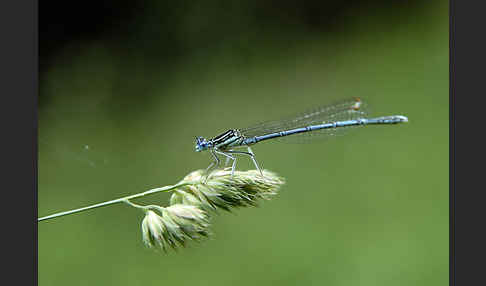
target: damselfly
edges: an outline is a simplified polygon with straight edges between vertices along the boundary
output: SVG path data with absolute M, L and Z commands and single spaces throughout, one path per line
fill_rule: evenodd
M 366 118 L 366 113 L 363 108 L 363 103 L 360 98 L 353 98 L 344 101 L 317 108 L 287 119 L 263 123 L 255 126 L 243 129 L 231 129 L 215 137 L 208 140 L 202 137 L 196 137 L 195 151 L 200 152 L 208 149 L 212 155 L 214 160 L 207 169 L 208 175 L 211 170 L 218 167 L 220 163 L 219 155 L 226 157 L 228 162 L 232 160 L 231 174 L 233 175 L 236 167 L 236 155 L 242 155 L 249 156 L 258 170 L 262 174 L 261 170 L 250 147 L 252 145 L 262 141 L 287 136 L 296 136 L 299 134 L 313 134 L 322 133 L 326 135 L 332 135 L 337 131 L 347 129 L 351 127 L 378 124 L 394 124 L 408 122 L 407 116 L 398 115 L 386 116 L 371 118 Z M 234 150 L 241 147 L 247 148 L 247 152 Z

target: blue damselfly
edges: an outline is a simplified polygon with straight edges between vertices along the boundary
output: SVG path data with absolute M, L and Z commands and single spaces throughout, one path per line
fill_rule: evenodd
M 262 141 L 277 138 L 288 136 L 294 137 L 300 134 L 315 134 L 319 133 L 327 135 L 333 135 L 337 131 L 343 130 L 352 127 L 379 124 L 394 124 L 408 122 L 407 116 L 398 115 L 386 116 L 371 118 L 366 118 L 366 112 L 363 108 L 363 101 L 359 98 L 354 98 L 314 109 L 282 120 L 266 122 L 255 126 L 243 129 L 231 129 L 215 137 L 208 140 L 202 137 L 196 137 L 195 151 L 200 152 L 208 149 L 212 155 L 214 160 L 207 169 L 208 175 L 210 170 L 219 166 L 220 162 L 218 155 L 221 155 L 227 158 L 227 162 L 233 160 L 231 172 L 232 176 L 236 167 L 236 159 L 235 155 L 244 155 L 249 156 L 258 170 L 263 174 L 250 147 L 250 146 Z M 240 147 L 247 147 L 247 152 L 243 151 L 233 150 Z

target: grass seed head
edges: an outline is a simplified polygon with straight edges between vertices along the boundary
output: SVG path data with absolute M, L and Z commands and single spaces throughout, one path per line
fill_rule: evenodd
M 146 211 L 146 215 L 142 222 L 142 228 L 143 240 L 146 245 L 150 247 L 159 247 L 166 251 L 170 248 L 175 249 L 186 246 L 187 241 L 192 240 L 199 241 L 209 235 L 209 218 L 206 212 L 196 206 L 179 204 L 175 204 L 165 208 L 151 205 L 151 209 Z
M 284 184 L 284 180 L 274 173 L 267 170 L 263 171 L 263 178 L 257 170 L 241 171 L 236 171 L 232 177 L 230 170 L 218 170 L 213 172 L 208 179 L 204 183 L 204 170 L 198 170 L 187 175 L 183 181 L 192 182 L 196 181 L 200 183 L 183 186 L 172 195 L 170 203 L 181 203 L 197 206 L 206 211 L 214 211 L 219 208 L 228 211 L 232 208 L 253 206 L 257 206 L 258 200 L 263 199 L 267 200 L 276 195 L 281 185 Z

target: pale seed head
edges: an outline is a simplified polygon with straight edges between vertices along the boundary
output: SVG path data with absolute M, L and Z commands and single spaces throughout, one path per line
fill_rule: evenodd
M 166 208 L 155 206 L 150 206 L 151 210 L 146 210 L 146 215 L 142 222 L 142 228 L 143 240 L 146 245 L 150 247 L 160 246 L 165 252 L 170 248 L 176 249 L 181 246 L 185 246 L 188 240 L 193 240 L 198 241 L 209 235 L 209 218 L 206 212 L 195 206 L 179 204 L 175 204 Z
M 269 199 L 278 192 L 279 188 L 284 183 L 284 179 L 269 171 L 263 171 L 263 178 L 257 170 L 241 171 L 236 171 L 232 177 L 230 170 L 219 170 L 212 173 L 205 183 L 204 180 L 204 171 L 198 170 L 187 175 L 183 181 L 201 183 L 192 184 L 181 187 L 174 192 L 170 200 L 171 203 L 181 203 L 197 206 L 206 211 L 212 211 L 219 209 L 230 211 L 231 208 L 238 207 L 256 206 L 259 199 Z

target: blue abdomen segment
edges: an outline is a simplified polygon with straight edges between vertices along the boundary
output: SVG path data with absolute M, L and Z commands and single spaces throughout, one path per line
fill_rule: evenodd
M 404 116 L 398 115 L 394 115 L 392 116 L 387 116 L 368 119 L 367 118 L 363 118 L 348 120 L 332 122 L 325 123 L 317 125 L 313 125 L 275 132 L 254 137 L 246 138 L 241 142 L 241 145 L 251 145 L 261 141 L 281 137 L 297 134 L 315 131 L 317 130 L 339 128 L 349 127 L 362 125 L 381 124 L 395 124 L 404 122 L 408 122 L 408 118 Z

